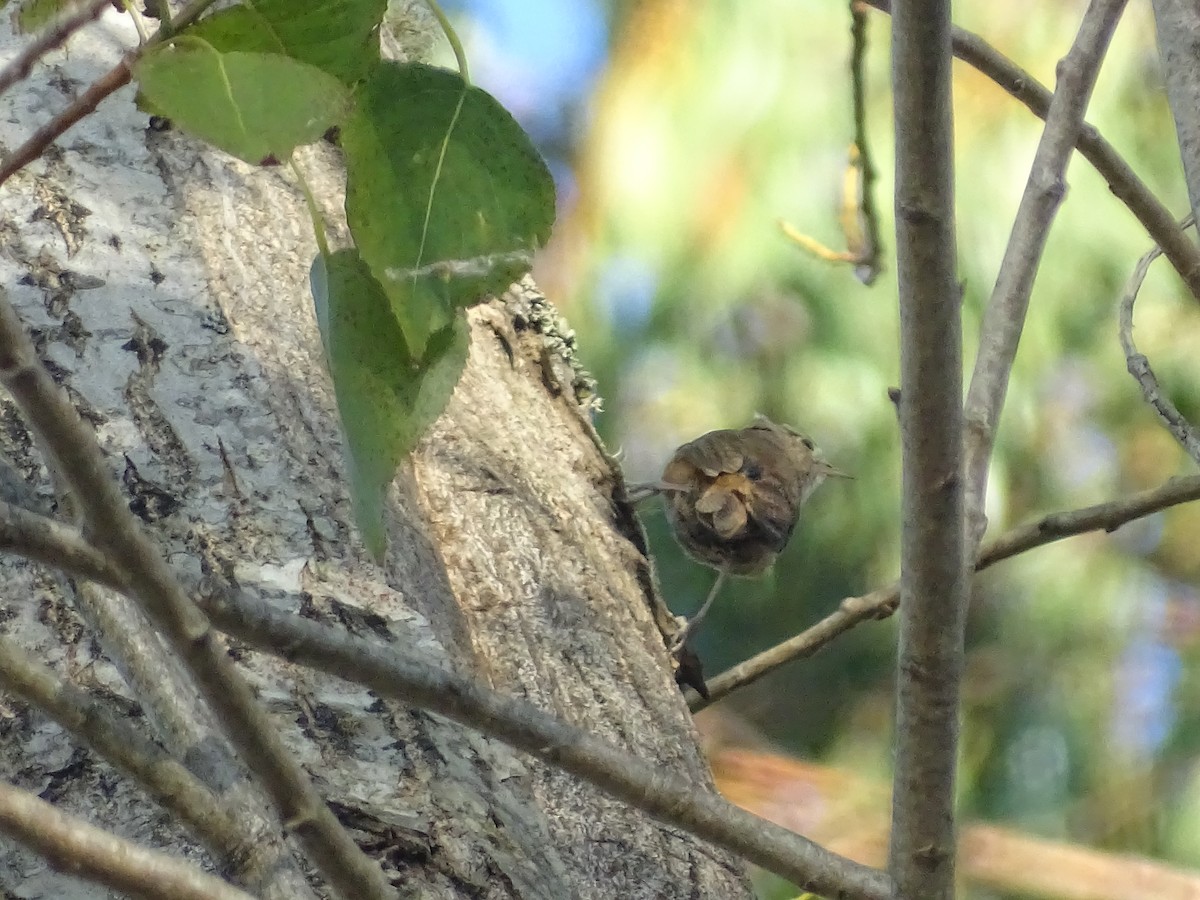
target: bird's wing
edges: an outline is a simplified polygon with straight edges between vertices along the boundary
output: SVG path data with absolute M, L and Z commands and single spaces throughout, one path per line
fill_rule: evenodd
M 723 473 L 738 473 L 742 467 L 744 460 L 743 454 L 737 449 L 737 442 L 732 439 L 734 433 L 727 430 L 710 432 L 679 448 L 675 458 L 685 461 L 713 479 Z
M 695 511 L 703 516 L 707 516 L 712 528 L 722 539 L 729 540 L 741 533 L 747 525 L 746 489 L 750 486 L 743 476 L 727 473 L 719 476 L 711 485 L 707 487 L 695 503 Z

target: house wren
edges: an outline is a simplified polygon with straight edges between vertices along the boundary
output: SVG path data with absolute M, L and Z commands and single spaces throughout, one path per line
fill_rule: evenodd
M 677 650 L 707 613 L 728 575 L 757 575 L 770 567 L 787 543 L 796 526 L 802 505 L 827 476 L 849 477 L 828 463 L 808 437 L 759 415 L 751 425 L 740 430 L 714 430 L 678 448 L 664 470 L 661 481 L 637 487 L 631 495 L 639 499 L 655 494 L 664 495 L 668 519 L 678 543 L 696 560 L 717 570 L 719 575 L 702 607 L 674 640 Z

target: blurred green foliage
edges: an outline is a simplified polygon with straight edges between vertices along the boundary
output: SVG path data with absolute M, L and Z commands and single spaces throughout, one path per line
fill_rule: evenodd
M 699 648 L 710 676 L 816 621 L 840 601 L 898 576 L 899 444 L 895 413 L 886 391 L 898 378 L 897 312 L 892 239 L 888 18 L 871 13 L 868 73 L 870 147 L 876 159 L 887 271 L 870 289 L 858 284 L 849 268 L 814 259 L 780 235 L 778 219 L 840 250 L 837 210 L 852 130 L 848 10 L 843 3 L 767 0 L 697 4 L 666 0 L 619 6 L 610 67 L 595 97 L 578 161 L 579 193 L 534 274 L 565 309 L 607 400 L 601 428 L 635 481 L 656 478 L 674 446 L 712 428 L 743 426 L 758 411 L 803 428 L 854 481 L 828 483 L 810 500 L 795 538 L 770 577 L 729 587 L 700 634 Z M 978 580 L 969 626 L 961 789 L 966 815 L 1012 824 L 1038 834 L 1200 865 L 1200 681 L 1193 675 L 1200 624 L 1200 558 L 1194 544 L 1200 513 L 1194 506 L 1036 550 L 996 567 Z M 1105 501 L 1191 470 L 1188 462 L 1142 401 L 1117 345 L 1115 303 L 1149 238 L 1085 161 L 1076 157 L 1068 172 L 1069 192 L 1051 233 L 1010 387 L 988 493 L 991 535 L 1047 512 Z M 811 659 L 797 662 L 726 702 L 788 748 L 882 778 L 888 777 L 894 628 L 889 622 L 864 624 Z M 955 65 L 959 248 L 968 363 L 1040 132 L 1040 122 L 978 73 Z M 1088 117 L 1174 211 L 1187 211 L 1172 123 L 1160 80 L 1149 6 L 1130 6 L 1105 64 Z M 1162 260 L 1142 288 L 1136 337 L 1182 410 L 1200 415 L 1200 310 Z M 1081 3 L 964 4 L 955 14 L 1046 84 L 1073 40 Z M 702 599 L 714 574 L 683 557 L 654 509 L 646 517 L 665 594 L 677 612 L 689 613 Z

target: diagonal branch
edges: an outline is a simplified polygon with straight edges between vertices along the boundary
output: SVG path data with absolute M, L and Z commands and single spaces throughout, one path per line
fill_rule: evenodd
M 1097 530 L 1112 532 L 1129 522 L 1180 504 L 1200 499 L 1200 476 L 1173 479 L 1160 487 L 1133 494 L 1129 497 L 1075 510 L 1051 513 L 1032 523 L 1014 528 L 985 546 L 976 563 L 976 572 L 1031 549 L 1066 538 Z M 845 598 L 835 612 L 799 634 L 729 669 L 706 683 L 711 697 L 706 700 L 689 693 L 689 706 L 693 712 L 698 712 L 733 692 L 758 680 L 788 662 L 813 655 L 841 634 L 863 621 L 888 617 L 894 611 L 899 600 L 899 585 L 894 583 L 861 597 Z
M 846 859 L 798 835 L 747 812 L 663 768 L 630 756 L 607 742 L 563 722 L 523 700 L 505 697 L 436 663 L 392 647 L 368 641 L 277 610 L 265 604 L 246 602 L 236 589 L 220 589 L 203 603 L 214 623 L 253 647 L 368 687 L 381 696 L 398 699 L 442 715 L 501 740 L 581 779 L 671 825 L 725 848 L 817 894 L 832 897 L 891 900 L 891 881 L 880 871 Z
M 16 83 L 27 77 L 38 60 L 64 43 L 73 34 L 101 15 L 105 9 L 111 7 L 111 0 L 89 0 L 46 28 L 0 71 L 0 94 Z
M 320 625 L 253 604 L 241 596 L 224 595 L 203 602 L 207 613 L 221 630 L 278 655 L 374 686 L 374 682 L 357 676 L 354 666 L 368 657 L 381 691 L 418 704 L 422 693 L 439 691 L 434 682 L 444 676 L 422 673 L 415 690 L 409 693 L 402 676 L 411 662 L 393 659 L 396 650 L 337 633 Z M 1013 529 L 983 548 L 976 566 L 976 572 L 1033 548 L 1095 530 L 1114 531 L 1126 523 L 1200 498 L 1200 475 L 1173 479 L 1160 487 L 1086 508 L 1051 513 L 1031 523 Z M 116 590 L 125 590 L 121 574 L 74 529 L 16 507 L 0 505 L 0 549 L 61 567 L 71 575 L 94 580 Z M 725 672 L 709 683 L 713 702 L 757 680 L 790 660 L 814 654 L 837 636 L 862 621 L 889 615 L 898 601 L 898 585 L 890 585 L 862 597 L 847 598 L 836 612 L 801 634 Z M 520 745 L 552 764 L 556 763 L 537 743 L 546 735 L 545 714 L 533 711 L 535 731 Z M 614 770 L 627 778 L 628 801 L 640 807 L 649 787 L 636 783 L 629 774 L 631 761 L 623 756 Z M 605 768 L 605 763 L 587 759 L 587 746 L 580 742 L 571 771 L 590 781 L 589 767 Z M 458 721 L 504 739 L 466 707 Z M 502 718 L 508 713 L 495 711 L 505 702 L 485 695 L 480 704 L 491 718 Z M 513 719 L 505 728 L 520 731 L 527 709 L 513 703 Z M 691 694 L 689 698 L 693 712 L 711 704 Z M 438 700 L 428 708 L 451 716 L 446 704 Z M 767 863 L 767 867 L 783 875 L 784 865 Z M 663 817 L 671 824 L 684 827 L 679 819 Z M 730 847 L 711 834 L 701 835 Z M 603 778 L 616 778 L 610 770 Z M 681 815 L 690 815 L 685 806 Z
M 976 545 L 986 529 L 984 503 L 990 459 L 1008 384 L 1037 272 L 1053 220 L 1066 193 L 1065 172 L 1083 123 L 1084 114 L 1108 46 L 1127 0 L 1092 0 L 1087 7 L 1073 46 L 1058 67 L 1058 85 L 1054 95 L 993 291 L 982 317 L 980 343 L 965 407 L 966 431 L 967 514 L 971 525 L 971 543 Z
M 9 638 L 0 635 L 0 686 L 7 692 L 20 697 L 36 707 L 117 768 L 132 776 L 159 804 L 173 813 L 216 856 L 226 871 L 235 872 L 244 883 L 260 886 L 271 876 L 272 859 L 264 859 L 250 836 L 244 834 L 240 823 L 225 811 L 210 789 L 150 739 L 111 714 L 110 709 L 33 658 Z
M 889 900 L 890 884 L 882 872 L 849 861 L 797 835 L 740 810 L 720 798 L 697 790 L 695 785 L 652 766 L 517 699 L 505 698 L 432 662 L 251 601 L 233 587 L 223 586 L 199 602 L 216 626 L 252 646 L 370 688 L 382 696 L 393 697 L 446 716 L 503 741 L 583 779 L 670 824 L 738 853 L 810 890 L 827 895 L 866 900 Z M 117 590 L 128 590 L 123 574 L 74 529 L 11 506 L 0 506 L 0 547 L 56 565 L 55 546 L 65 551 L 57 560 L 72 559 L 71 574 L 95 580 Z M 4 524 L 5 518 L 20 522 L 20 533 L 33 539 L 11 539 L 17 530 Z
M 1163 248 L 1163 252 L 1196 299 L 1200 301 L 1200 250 L 1178 226 L 1176 216 L 1163 205 L 1114 148 L 1094 127 L 1085 123 L 1077 137 L 1075 147 L 1106 181 L 1111 191 L 1141 223 L 1153 241 Z M 1040 118 L 1046 119 L 1053 95 L 1031 75 L 992 47 L 978 35 L 957 27 L 953 31 L 953 47 L 956 56 L 985 75 Z M 879 11 L 890 12 L 891 0 L 861 0 Z
M 51 804 L 0 780 L 0 831 L 46 859 L 53 868 L 135 896 L 171 897 L 175 900 L 251 900 L 250 895 L 168 854 L 147 849 L 57 810 Z
M 145 50 L 168 39 L 200 16 L 216 0 L 193 0 L 169 23 L 164 22 L 149 42 L 128 53 L 111 69 L 95 81 L 71 104 L 33 134 L 20 146 L 0 159 L 0 185 L 31 162 L 39 158 L 56 140 L 77 123 L 96 109 L 100 102 L 131 81 L 133 64 Z
M 348 897 L 388 898 L 394 895 L 379 866 L 363 853 L 333 815 L 262 710 L 252 692 L 222 648 L 206 618 L 190 600 L 159 553 L 123 501 L 95 438 L 62 391 L 38 360 L 31 343 L 7 297 L 0 295 L 0 378 L 74 496 L 93 542 L 122 572 L 129 593 L 146 612 L 188 670 L 232 744 L 266 788 L 287 827 L 292 830 L 316 866 L 339 894 Z

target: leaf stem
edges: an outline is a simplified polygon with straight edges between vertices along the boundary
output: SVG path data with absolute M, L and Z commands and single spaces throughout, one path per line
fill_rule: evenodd
M 164 41 L 188 26 L 202 15 L 217 0 L 194 0 L 186 6 L 172 19 L 168 10 L 166 10 L 163 17 L 160 21 L 160 28 L 154 39 L 158 42 Z M 166 8 L 168 3 L 161 3 L 161 7 Z
M 450 45 L 455 55 L 460 74 L 465 84 L 471 86 L 466 55 L 462 44 L 455 30 L 437 0 L 425 0 L 426 4 L 438 22 Z
M 173 23 L 172 15 L 168 0 L 151 0 L 148 6 L 160 23 L 160 28 L 164 28 L 169 31 L 176 27 Z
M 315 238 L 320 255 L 327 260 L 330 254 L 328 245 L 324 220 L 307 180 L 292 153 L 288 160 L 289 165 L 296 177 L 306 205 L 313 227 Z
M 144 19 L 141 13 L 136 6 L 131 0 L 122 0 L 125 11 L 130 17 L 134 25 L 139 37 L 139 43 L 144 45 L 149 39 L 149 35 L 146 28 Z

